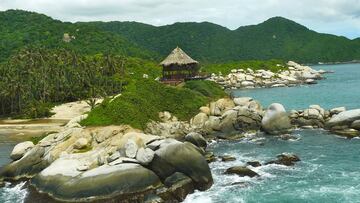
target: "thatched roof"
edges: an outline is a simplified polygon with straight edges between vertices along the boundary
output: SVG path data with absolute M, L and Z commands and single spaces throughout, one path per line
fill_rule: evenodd
M 194 64 L 198 64 L 198 62 L 186 54 L 183 50 L 178 47 L 174 49 L 167 58 L 160 63 L 160 65 L 164 66 L 177 65 L 183 65 Z

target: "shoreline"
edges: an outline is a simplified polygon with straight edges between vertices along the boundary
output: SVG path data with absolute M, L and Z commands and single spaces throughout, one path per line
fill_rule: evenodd
M 155 157 L 161 155 L 163 151 L 171 150 L 174 146 L 178 146 L 182 150 L 197 150 L 192 152 L 199 156 L 192 163 L 205 160 L 209 163 L 220 158 L 205 149 L 212 139 L 239 140 L 248 139 L 247 135 L 257 132 L 265 133 L 276 136 L 284 140 L 297 139 L 289 134 L 291 130 L 300 127 L 304 129 L 326 129 L 330 121 L 339 114 L 345 114 L 346 109 L 341 108 L 326 110 L 317 105 L 312 105 L 306 109 L 286 112 L 284 108 L 277 104 L 273 107 L 265 108 L 258 102 L 250 98 L 240 97 L 231 99 L 227 98 L 220 99 L 200 108 L 198 113 L 189 121 L 180 121 L 169 112 L 159 112 L 160 121 L 148 123 L 147 128 L 144 132 L 124 126 L 90 127 L 84 128 L 79 123 L 84 117 L 72 119 L 59 133 L 54 133 L 41 140 L 39 144 L 30 147 L 29 151 L 25 151 L 20 158 L 9 164 L 1 174 L 7 180 L 24 176 L 40 176 L 35 182 L 35 187 L 54 196 L 55 198 L 70 201 L 80 199 L 76 196 L 71 199 L 65 198 L 52 189 L 52 184 L 61 180 L 51 174 L 59 174 L 63 178 L 75 175 L 81 177 L 85 174 L 97 174 L 107 173 L 132 175 L 130 169 L 142 171 L 141 173 L 155 173 L 157 177 L 161 177 L 164 169 L 153 168 L 157 160 L 153 157 L 148 159 L 149 155 L 155 152 Z M 181 178 L 166 187 L 166 194 L 180 195 L 179 190 L 183 191 L 179 198 L 183 200 L 189 194 L 194 193 L 194 188 L 205 190 L 212 186 L 212 181 L 203 181 L 199 186 L 198 178 L 205 178 L 200 175 L 192 176 L 185 171 L 190 170 L 191 163 L 185 158 L 187 166 L 179 165 L 184 168 L 176 173 L 182 173 Z M 343 137 L 352 138 L 359 135 L 359 131 L 349 130 L 360 117 L 352 121 L 335 121 L 341 124 L 331 124 L 329 130 L 343 135 Z M 179 174 L 175 176 L 167 175 L 158 182 L 154 179 L 152 183 L 141 187 L 153 187 L 157 189 L 151 190 L 150 194 L 160 198 L 165 198 L 156 185 L 165 184 L 167 179 L 179 178 Z M 40 152 L 44 158 L 37 158 L 36 163 L 45 164 L 40 169 L 27 159 L 35 156 Z M 141 190 L 137 195 L 126 193 L 125 197 L 138 198 L 149 193 Z M 25 173 L 14 174 L 12 170 L 20 165 Z M 111 199 L 112 194 L 106 193 L 98 196 Z M 80 188 L 91 191 L 100 191 L 100 188 Z M 74 184 L 89 180 L 75 178 Z M 143 154 L 141 158 L 136 155 L 144 150 L 150 154 Z M 29 174 L 27 169 L 35 167 L 36 172 Z M 184 155 L 174 155 L 170 159 L 178 159 Z M 71 165 L 75 167 L 60 168 L 60 165 Z M 200 167 L 207 173 L 206 164 Z M 151 171 L 143 171 L 146 167 Z M 103 182 L 102 177 L 97 181 Z M 278 159 L 273 163 L 280 163 Z M 343 128 L 345 123 L 348 128 Z M 167 143 L 163 147 L 161 143 Z M 69 188 L 63 188 L 68 192 Z M 103 154 L 104 149 L 107 153 Z M 168 143 L 170 147 L 166 147 Z
M 334 65 L 349 64 L 360 64 L 360 60 L 352 60 L 354 61 L 338 62 L 326 62 L 310 63 L 305 63 L 304 65 L 310 66 L 314 66 L 329 65 Z
M 221 73 L 217 74 L 213 73 L 208 80 L 215 82 L 220 85 L 225 89 L 229 89 L 233 90 L 238 89 L 268 88 L 298 86 L 296 85 L 306 84 L 308 85 L 317 84 L 317 81 L 324 79 L 323 75 L 327 73 L 332 73 L 331 71 L 315 70 L 308 66 L 304 66 L 292 61 L 290 61 L 286 64 L 286 68 L 277 72 L 273 72 L 269 70 L 262 70 L 264 69 L 254 70 L 249 68 L 245 70 L 240 67 L 237 69 L 232 69 L 230 73 L 223 76 Z M 277 66 L 281 66 L 279 63 Z

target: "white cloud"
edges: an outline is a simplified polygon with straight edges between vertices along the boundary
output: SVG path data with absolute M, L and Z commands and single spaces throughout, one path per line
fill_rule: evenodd
M 39 12 L 64 21 L 94 21 L 98 20 L 109 21 L 113 20 L 124 21 L 137 21 L 157 25 L 169 24 L 180 21 L 209 21 L 234 29 L 242 25 L 255 24 L 259 23 L 273 16 L 282 16 L 296 21 L 320 32 L 327 32 L 340 35 L 345 35 L 351 38 L 360 36 L 360 0 L 221 0 L 126 0 L 0 0 L 0 10 L 13 9 L 21 9 Z

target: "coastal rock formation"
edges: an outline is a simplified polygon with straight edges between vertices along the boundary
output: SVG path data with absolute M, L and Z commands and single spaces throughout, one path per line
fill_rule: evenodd
M 214 72 L 209 80 L 214 81 L 221 85 L 225 88 L 229 89 L 250 88 L 273 87 L 282 87 L 291 86 L 299 84 L 317 84 L 316 80 L 323 79 L 322 74 L 328 73 L 324 71 L 317 71 L 313 69 L 308 66 L 303 66 L 294 62 L 290 61 L 287 64 L 287 70 L 283 70 L 280 72 L 275 73 L 268 70 L 253 70 L 249 68 L 245 70 L 240 68 L 231 70 L 231 73 L 226 76 L 222 76 L 221 74 L 216 75 Z M 277 66 L 281 66 L 280 64 Z
M 328 121 L 326 125 L 330 128 L 336 126 L 345 126 L 343 125 L 349 126 L 355 121 L 360 119 L 360 109 L 356 109 L 354 110 L 344 111 L 334 116 Z
M 82 173 L 76 171 L 73 164 L 77 164 L 72 160 L 59 160 L 55 162 L 32 179 L 31 183 L 38 189 L 49 194 L 53 197 L 60 200 L 75 201 L 88 201 L 93 200 L 93 197 L 108 198 L 110 197 L 122 199 L 127 199 L 129 194 L 138 194 L 145 193 L 149 191 L 153 191 L 161 185 L 159 178 L 150 170 L 145 168 L 140 165 L 131 163 L 125 163 L 113 166 L 105 165 L 98 167 Z M 133 198 L 139 201 L 145 201 L 141 196 L 134 195 Z
M 291 121 L 292 124 L 298 127 L 311 128 L 323 128 L 325 124 L 325 122 L 329 119 L 331 115 L 330 111 L 327 111 L 318 105 L 310 105 L 308 109 L 302 110 L 300 111 L 292 110 L 290 115 Z
M 331 117 L 331 119 L 330 120 L 326 122 L 326 128 L 335 133 L 336 134 L 351 138 L 355 137 L 360 136 L 359 119 L 360 121 L 360 109 L 356 109 L 354 110 L 344 111 Z
M 290 120 L 287 114 L 285 109 L 281 104 L 275 103 L 269 106 L 267 111 L 266 112 L 264 117 L 261 122 L 262 129 L 267 133 L 270 134 L 279 134 L 288 133 L 292 126 L 291 125 Z
M 23 142 L 16 145 L 12 151 L 10 155 L 10 158 L 13 160 L 17 160 L 23 157 L 27 151 L 31 150 L 34 146 L 34 144 L 32 142 L 28 141 L 24 142 Z
M 145 133 L 150 134 L 157 135 L 161 137 L 180 139 L 184 138 L 184 136 L 193 131 L 191 127 L 189 122 L 181 121 L 177 121 L 179 120 L 168 112 L 164 113 L 160 113 L 159 116 L 162 121 L 161 122 L 153 121 L 149 122 L 146 127 L 144 131 Z M 196 125 L 200 123 L 200 121 L 196 121 Z
M 143 133 L 128 126 L 109 126 L 105 127 L 79 128 L 69 128 L 62 132 L 49 135 L 32 148 L 26 152 L 24 156 L 4 167 L 0 173 L 1 177 L 7 179 L 16 179 L 24 177 L 32 178 L 31 183 L 36 189 L 48 194 L 53 198 L 64 201 L 99 201 L 111 199 L 120 199 L 124 201 L 133 201 L 142 202 L 154 198 L 163 201 L 180 201 L 196 189 L 203 190 L 209 189 L 213 182 L 209 167 L 201 149 L 189 142 L 184 143 L 177 140 Z M 201 135 L 191 134 L 187 138 L 201 147 L 206 149 L 206 142 Z
M 197 146 L 198 147 L 205 149 L 207 146 L 207 142 L 205 138 L 200 134 L 195 132 L 193 132 L 189 133 L 189 134 L 185 136 L 185 141 L 187 141 Z

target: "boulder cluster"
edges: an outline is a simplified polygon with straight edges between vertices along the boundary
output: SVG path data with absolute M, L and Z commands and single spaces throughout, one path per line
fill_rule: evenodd
M 83 128 L 75 127 L 67 128 L 63 132 L 50 134 L 36 145 L 26 142 L 16 145 L 11 155 L 13 162 L 3 168 L 0 173 L 2 178 L 12 180 L 26 177 L 31 178 L 30 182 L 37 190 L 50 196 L 55 199 L 63 201 L 105 201 L 111 199 L 120 202 L 144 202 L 148 201 L 163 202 L 176 202 L 184 200 L 187 194 L 191 193 L 195 190 L 205 190 L 211 187 L 213 181 L 210 169 L 204 155 L 207 144 L 202 136 L 194 133 L 185 136 L 187 141 L 181 142 L 172 138 L 166 138 L 149 134 L 145 134 L 128 126 L 108 126 L 106 127 Z
M 356 137 L 360 136 L 360 109 L 350 110 L 347 111 L 345 107 L 339 107 L 328 110 L 324 109 L 318 105 L 310 105 L 308 109 L 296 111 L 297 110 L 292 110 L 290 113 L 291 122 L 294 126 L 308 129 L 317 128 L 322 128 L 328 130 L 332 133 L 350 138 Z
M 275 103 L 264 109 L 260 103 L 248 97 L 242 97 L 233 99 L 227 98 L 220 99 L 200 108 L 198 113 L 189 121 L 180 121 L 168 112 L 159 112 L 160 121 L 150 122 L 144 132 L 127 126 L 88 127 L 84 128 L 79 123 L 86 115 L 72 119 L 61 132 L 50 134 L 35 145 L 31 142 L 23 142 L 15 146 L 10 157 L 14 161 L 2 168 L 0 172 L 1 180 L 15 180 L 21 178 L 29 178 L 32 186 L 55 199 L 63 201 L 93 201 L 120 200 L 116 202 L 176 202 L 184 200 L 187 194 L 191 193 L 195 190 L 207 190 L 213 183 L 212 175 L 208 163 L 217 160 L 216 156 L 207 150 L 207 140 L 215 138 L 224 139 L 235 139 L 243 137 L 249 132 L 261 131 L 271 135 L 280 135 L 281 139 L 288 140 L 294 138 L 289 134 L 294 127 L 309 128 L 323 128 L 337 134 L 352 138 L 360 135 L 360 109 L 347 111 L 342 107 L 326 110 L 318 105 L 312 105 L 304 110 L 293 110 L 288 113 L 281 104 Z M 250 169 L 262 165 L 258 162 L 254 161 L 245 166 L 237 166 L 227 170 L 226 174 L 235 174 L 254 177 L 259 176 Z M 300 159 L 294 155 L 288 154 L 281 154 L 277 159 L 264 164 L 279 164 L 291 166 Z M 218 157 L 225 162 L 235 161 L 236 157 L 226 156 Z
M 327 72 L 323 70 L 317 71 L 308 66 L 303 66 L 292 61 L 287 62 L 287 68 L 282 67 L 283 70 L 276 73 L 269 70 L 254 70 L 250 68 L 244 69 L 233 69 L 229 75 L 223 76 L 221 73 L 217 74 L 213 73 L 209 80 L 213 81 L 221 85 L 227 89 L 255 88 L 268 87 L 281 87 L 292 86 L 300 84 L 317 84 L 316 80 L 322 79 L 324 77 L 322 75 Z M 279 67 L 283 65 L 278 64 Z

